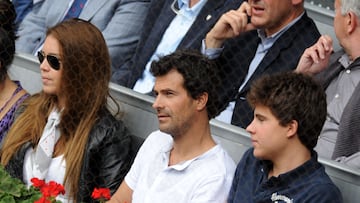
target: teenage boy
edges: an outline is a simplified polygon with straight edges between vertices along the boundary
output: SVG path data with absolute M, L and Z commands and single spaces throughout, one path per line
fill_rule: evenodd
M 251 135 L 253 147 L 246 152 L 237 167 L 227 203 L 274 202 L 300 202 L 327 203 L 331 202 L 342 203 L 342 197 L 340 192 L 325 172 L 325 168 L 317 161 L 317 153 L 312 149 L 314 148 L 326 117 L 326 100 L 324 91 L 311 77 L 293 72 L 286 72 L 270 76 L 265 76 L 253 83 L 247 98 L 248 102 L 254 108 L 254 119 L 246 129 Z

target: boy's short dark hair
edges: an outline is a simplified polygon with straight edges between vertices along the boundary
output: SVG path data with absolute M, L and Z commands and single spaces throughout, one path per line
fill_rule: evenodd
M 271 76 L 267 75 L 260 78 L 253 83 L 247 97 L 248 101 L 253 108 L 259 104 L 263 105 L 269 108 L 273 114 L 279 121 L 280 125 L 284 126 L 293 120 L 298 121 L 298 128 L 297 133 L 300 140 L 310 151 L 316 146 L 319 135 L 326 118 L 327 109 L 325 92 L 321 86 L 309 76 L 292 72 L 283 72 Z
M 214 62 L 203 55 L 199 51 L 193 50 L 178 50 L 173 53 L 162 57 L 157 61 L 152 62 L 150 72 L 155 76 L 162 76 L 166 74 L 173 69 L 177 70 L 184 78 L 184 87 L 192 98 L 195 99 L 205 92 L 208 93 L 207 111 L 209 119 L 213 118 L 219 114 L 219 99 L 218 95 L 216 91 L 216 86 L 221 84 L 217 73 L 216 75 L 216 66 Z

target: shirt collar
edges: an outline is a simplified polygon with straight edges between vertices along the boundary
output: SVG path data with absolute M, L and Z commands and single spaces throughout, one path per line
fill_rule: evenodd
M 311 150 L 311 158 L 303 164 L 296 168 L 288 172 L 281 174 L 277 177 L 272 177 L 268 180 L 267 177 L 269 172 L 273 166 L 271 162 L 266 160 L 259 161 L 262 166 L 262 169 L 261 169 L 265 176 L 264 181 L 267 183 L 271 182 L 274 184 L 282 183 L 280 182 L 291 183 L 296 182 L 295 179 L 299 179 L 304 178 L 307 176 L 311 175 L 311 172 L 321 167 L 321 164 L 317 161 L 318 157 L 317 152 L 313 150 Z M 310 171 L 309 172 L 309 168 L 314 169 Z M 265 184 L 266 185 L 270 186 L 271 185 Z
M 179 10 L 185 9 L 186 11 L 190 11 L 195 14 L 198 14 L 203 6 L 204 6 L 207 1 L 208 0 L 201 0 L 197 3 L 191 8 L 189 8 L 189 6 L 190 0 L 177 0 L 178 4 L 178 5 Z
M 185 6 L 189 7 L 189 0 L 177 0 L 178 4 L 178 8 L 181 9 L 183 5 L 184 6 L 185 4 Z
M 218 144 L 206 152 L 192 159 L 184 161 L 168 167 L 168 169 L 173 169 L 179 171 L 185 170 L 187 168 L 195 161 L 201 159 L 211 156 L 216 153 L 220 150 L 220 146 Z M 172 142 L 162 148 L 161 153 L 164 161 L 167 163 L 169 162 L 170 152 L 173 146 L 173 142 Z
M 343 69 L 347 69 L 352 62 L 349 57 L 345 52 L 339 59 L 338 62 L 345 68 Z

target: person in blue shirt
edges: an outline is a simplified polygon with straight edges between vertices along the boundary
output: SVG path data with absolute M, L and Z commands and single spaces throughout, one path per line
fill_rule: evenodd
M 231 9 L 237 8 L 244 0 L 157 0 L 150 3 L 148 15 L 146 17 L 146 23 L 142 26 L 142 30 L 138 45 L 131 59 L 127 60 L 122 64 L 119 63 L 112 75 L 112 82 L 131 88 L 138 92 L 147 94 L 151 93 L 155 83 L 155 78 L 150 72 L 150 67 L 152 62 L 157 60 L 162 56 L 168 55 L 179 49 L 195 49 L 200 50 L 202 40 L 209 31 L 214 25 L 222 14 Z
M 343 202 L 341 193 L 326 173 L 323 165 L 318 162 L 316 153 L 313 149 L 316 143 L 326 117 L 326 97 L 322 88 L 310 76 L 292 72 L 283 72 L 272 76 L 266 75 L 257 80 L 253 83 L 247 96 L 248 103 L 254 108 L 254 119 L 246 129 L 250 133 L 253 146 L 243 156 L 237 167 L 228 198 L 228 203 L 277 202 L 328 203 L 334 202 L 339 203 Z
M 222 15 L 211 30 L 206 35 L 202 48 L 202 52 L 217 62 L 219 70 L 224 70 L 219 73 L 223 79 L 218 91 L 223 103 L 223 109 L 221 113 L 216 119 L 224 122 L 244 128 L 249 125 L 253 117 L 253 112 L 250 106 L 246 100 L 246 95 L 253 81 L 263 75 L 278 73 L 295 69 L 300 58 L 305 49 L 314 44 L 319 39 L 320 35 L 315 23 L 307 14 L 304 4 L 304 0 L 249 0 L 243 2 L 239 8 L 235 10 L 230 10 Z
M 148 11 L 149 0 L 88 0 L 83 2 L 76 0 L 45 0 L 37 11 L 33 10 L 28 13 L 19 25 L 17 32 L 18 37 L 16 41 L 16 48 L 17 52 L 22 53 L 32 54 L 36 56 L 38 51 L 40 51 L 45 41 L 47 28 L 52 27 L 61 22 L 69 18 L 77 18 L 88 21 L 95 25 L 102 33 L 105 39 L 110 54 L 112 71 L 116 67 L 121 64 L 132 56 L 136 48 L 145 18 Z

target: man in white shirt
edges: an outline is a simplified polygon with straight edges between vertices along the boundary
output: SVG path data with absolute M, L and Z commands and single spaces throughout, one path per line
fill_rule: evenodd
M 162 57 L 159 61 L 152 63 L 151 72 L 156 78 L 154 89 L 156 97 L 153 106 L 157 112 L 160 131 L 156 131 L 150 134 L 140 149 L 130 170 L 125 179 L 117 191 L 112 197 L 110 202 L 165 202 L 225 202 L 230 188 L 235 168 L 234 162 L 221 146 L 215 142 L 211 135 L 209 120 L 218 114 L 218 98 L 214 87 L 217 77 L 213 63 L 208 59 L 196 51 L 177 51 L 172 54 Z

